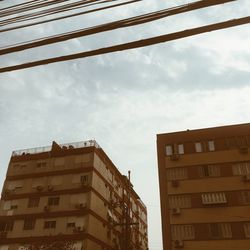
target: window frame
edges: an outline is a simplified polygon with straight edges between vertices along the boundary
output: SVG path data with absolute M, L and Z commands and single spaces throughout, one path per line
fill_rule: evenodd
M 197 142 L 199 141 L 195 142 L 195 152 L 197 153 L 201 153 L 205 150 L 203 150 L 203 146 L 202 142 Z
M 23 228 L 23 230 L 33 230 L 35 228 L 35 224 L 36 220 L 34 219 L 24 219 Z
M 54 220 L 55 221 L 50 220 L 52 221 L 44 221 L 44 229 L 55 229 L 56 227 L 56 221 Z
M 47 205 L 50 206 L 58 206 L 60 203 L 60 196 L 51 196 L 53 197 L 48 197 L 48 201 Z
M 31 197 L 28 199 L 28 203 L 27 207 L 30 208 L 39 207 L 40 199 L 40 197 Z
M 209 152 L 211 152 L 215 151 L 215 141 L 213 140 L 209 140 L 207 144 L 208 144 L 208 148 Z
M 167 156 L 170 156 L 174 154 L 173 145 L 169 144 L 165 146 L 165 152 Z

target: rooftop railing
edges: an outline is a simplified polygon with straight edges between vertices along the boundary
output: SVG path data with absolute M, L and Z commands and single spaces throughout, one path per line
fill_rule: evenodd
M 75 142 L 63 144 L 58 144 L 62 149 L 66 149 L 81 148 L 93 146 L 97 148 L 100 148 L 99 144 L 94 140 L 89 140 L 87 141 Z M 36 154 L 40 153 L 47 152 L 51 151 L 52 147 L 53 146 L 47 146 L 43 147 L 31 148 L 28 149 L 16 150 L 12 152 L 12 156 L 17 156 L 29 154 Z

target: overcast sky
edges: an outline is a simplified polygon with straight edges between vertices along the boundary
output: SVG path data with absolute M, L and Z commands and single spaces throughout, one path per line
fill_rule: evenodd
M 156 134 L 165 132 L 250 122 L 250 25 L 244 25 L 232 28 L 139 49 L 55 64 L 8 73 L 0 74 L 0 184 L 2 185 L 12 150 L 49 145 L 53 140 L 62 143 L 94 139 L 98 142 L 123 174 L 132 171 L 132 180 L 135 189 L 148 208 L 149 238 L 149 250 L 162 250 L 160 211 L 156 146 Z M 128 28 L 74 40 L 51 46 L 8 55 L 0 57 L 0 67 L 37 59 L 87 50 L 167 33 L 220 21 L 250 15 L 250 0 L 238 0 L 236 2 L 176 16 L 136 27 Z M 188 1 L 145 0 L 131 5 L 67 20 L 1 34 L 0 39 L 0 47 L 19 42 L 90 26 L 174 6 Z M 21 1 L 8 1 L 0 2 L 1 8 Z

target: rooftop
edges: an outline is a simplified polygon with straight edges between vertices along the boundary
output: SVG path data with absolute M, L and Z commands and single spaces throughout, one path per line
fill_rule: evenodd
M 101 148 L 98 143 L 94 140 L 89 140 L 87 141 L 75 142 L 63 144 L 58 144 L 62 149 L 66 149 L 81 148 L 88 147 L 92 146 L 97 148 Z M 12 152 L 12 156 L 17 156 L 29 154 L 36 154 L 40 153 L 49 152 L 52 150 L 52 145 L 50 146 L 39 147 L 26 149 L 16 150 Z

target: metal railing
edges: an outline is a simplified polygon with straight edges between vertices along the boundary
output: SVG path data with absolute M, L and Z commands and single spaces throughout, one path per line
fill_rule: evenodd
M 66 149 L 81 148 L 93 146 L 97 148 L 101 148 L 99 144 L 94 140 L 90 140 L 86 141 L 76 142 L 62 144 L 58 144 L 62 149 Z M 40 153 L 47 152 L 51 151 L 52 147 L 53 146 L 43 146 L 45 147 L 30 148 L 28 149 L 16 150 L 12 152 L 12 156 L 18 156 L 28 154 L 36 154 Z

